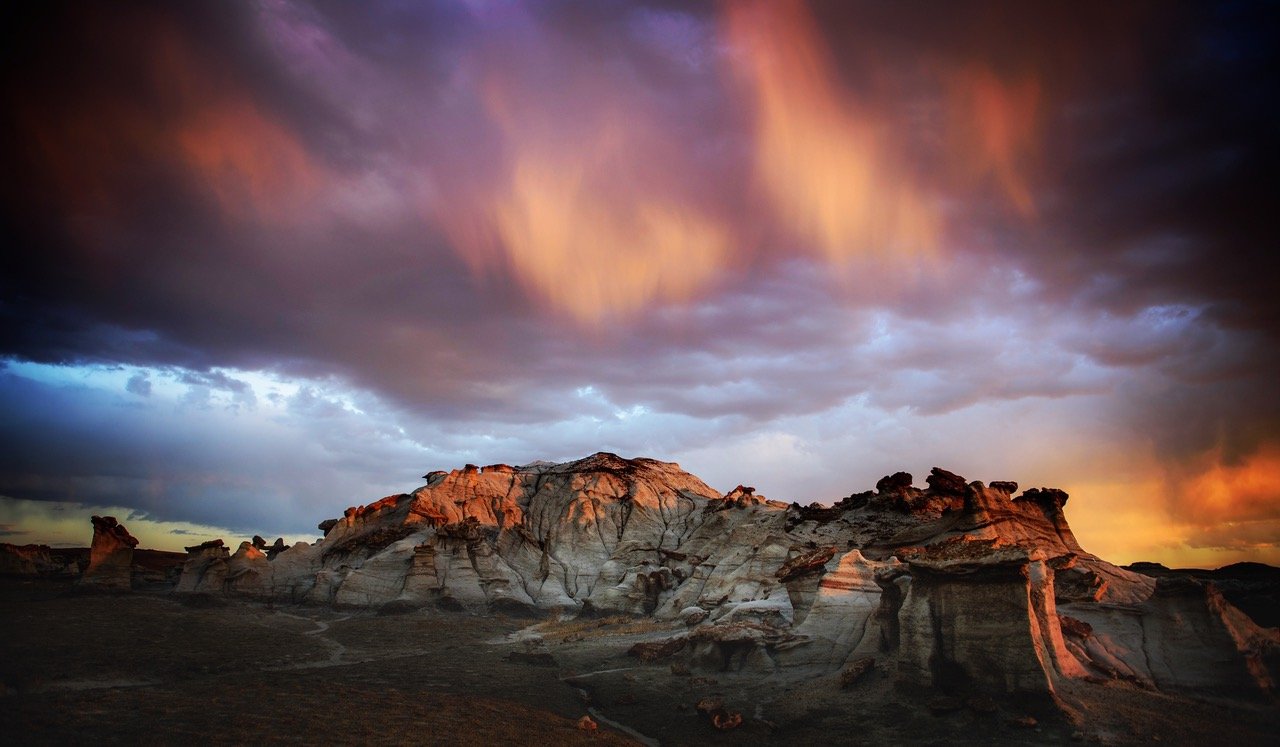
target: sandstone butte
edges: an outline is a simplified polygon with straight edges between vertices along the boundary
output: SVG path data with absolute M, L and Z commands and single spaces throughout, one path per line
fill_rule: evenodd
M 1011 693 L 1054 700 L 1064 681 L 1122 679 L 1165 692 L 1252 694 L 1271 701 L 1280 660 L 1280 631 L 1257 626 L 1208 584 L 1185 578 L 1154 578 L 1114 566 L 1081 548 L 1063 516 L 1068 494 L 1052 488 L 1019 490 L 1015 482 L 971 482 L 936 467 L 921 490 L 905 472 L 887 476 L 873 490 L 851 496 L 828 508 L 771 501 L 745 486 L 722 495 L 672 463 L 602 453 L 564 464 L 496 465 L 433 472 L 411 493 L 389 496 L 320 523 L 323 540 L 287 546 L 244 541 L 233 554 L 219 539 L 189 548 L 176 591 L 181 594 L 235 595 L 274 602 L 389 610 L 425 607 L 476 613 L 626 614 L 685 623 L 686 631 L 637 653 L 652 658 L 679 652 L 689 666 L 795 679 L 866 670 L 868 659 L 902 685 L 938 688 L 945 692 Z M 118 532 L 95 519 L 94 559 L 102 530 L 104 564 L 130 544 L 109 545 Z

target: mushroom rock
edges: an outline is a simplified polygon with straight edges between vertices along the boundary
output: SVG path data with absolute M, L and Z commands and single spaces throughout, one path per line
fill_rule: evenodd
M 938 467 L 933 467 L 925 482 L 933 492 L 943 495 L 964 496 L 968 486 L 964 478 Z
M 175 591 L 181 593 L 220 593 L 224 592 L 229 552 L 222 539 L 214 539 L 195 546 L 185 547 L 188 557 L 184 563 L 177 587 Z
M 116 518 L 93 516 L 91 520 L 94 530 L 89 563 L 80 581 L 82 585 L 111 590 L 127 590 L 131 588 L 131 579 L 133 552 L 138 542 Z
M 876 485 L 876 491 L 882 494 L 899 492 L 911 487 L 913 483 L 913 477 L 910 473 L 904 472 L 897 472 L 880 479 Z
M 1018 483 L 1014 481 L 993 481 L 988 485 L 991 489 L 1003 492 L 1010 496 L 1016 492 L 1018 488 Z
M 266 554 L 260 546 L 265 547 L 265 542 L 246 541 L 241 543 L 238 549 L 227 561 L 225 579 L 227 590 L 248 596 L 259 597 L 271 597 L 271 570 Z
M 1052 592 L 1052 570 L 1043 551 L 993 540 L 954 537 L 940 543 L 903 552 L 900 556 L 908 565 L 912 578 L 909 592 L 902 606 L 898 676 L 906 684 L 931 686 L 954 695 L 974 690 L 1007 693 L 1053 693 L 1056 677 L 1080 677 L 1086 673 L 1064 644 Z

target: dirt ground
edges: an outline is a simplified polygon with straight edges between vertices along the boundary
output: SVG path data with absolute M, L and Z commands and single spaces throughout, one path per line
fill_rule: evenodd
M 0 589 L 0 654 L 0 732 L 10 744 L 172 744 L 213 741 L 224 744 L 634 744 L 632 740 L 605 727 L 592 736 L 577 729 L 575 721 L 587 711 L 579 693 L 559 681 L 556 668 L 507 661 L 505 636 L 528 622 L 438 613 L 381 617 L 307 608 L 278 608 L 242 603 L 194 609 L 163 595 L 82 596 L 69 594 L 65 585 L 13 582 Z
M 888 674 L 878 669 L 849 689 L 841 689 L 837 673 L 813 679 L 800 672 L 769 675 L 690 668 L 686 652 L 647 664 L 625 654 L 633 643 L 678 634 L 684 626 L 625 618 L 544 622 L 423 610 L 395 616 L 238 602 L 194 604 L 164 593 L 105 596 L 75 594 L 65 582 L 0 581 L 0 733 L 19 744 L 116 743 L 171 744 L 200 739 L 229 744 L 700 744 L 834 744 L 877 743 L 950 744 L 1273 744 L 1280 727 L 1280 711 L 1274 703 L 1200 700 L 1145 691 L 1123 683 L 1073 683 L 1062 692 L 1071 716 L 1041 705 L 1000 702 L 993 714 L 964 708 L 936 715 L 928 706 L 937 693 L 899 691 Z M 718 732 L 693 706 L 710 695 L 745 718 L 734 731 Z M 601 724 L 594 735 L 577 730 L 575 721 L 588 713 Z

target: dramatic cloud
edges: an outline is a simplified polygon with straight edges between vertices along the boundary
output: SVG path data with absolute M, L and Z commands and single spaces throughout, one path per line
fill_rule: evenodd
M 46 4 L 5 10 L 0 227 L 9 250 L 0 261 L 0 494 L 8 497 L 0 523 L 33 539 L 54 520 L 23 502 L 135 511 L 174 547 L 201 530 L 308 536 L 317 519 L 411 486 L 428 468 L 570 458 L 601 449 L 677 460 L 723 489 L 744 481 L 781 500 L 834 500 L 904 466 L 920 475 L 936 463 L 975 478 L 1061 485 L 1072 493 L 1069 512 L 1087 546 L 1120 559 L 1212 564 L 1247 557 L 1280 560 L 1280 401 L 1272 381 L 1280 361 L 1277 233 L 1270 203 L 1276 164 L 1275 11 L 1267 4 L 739 2 L 685 6 L 659 2 L 359 4 L 279 1 L 254 4 Z

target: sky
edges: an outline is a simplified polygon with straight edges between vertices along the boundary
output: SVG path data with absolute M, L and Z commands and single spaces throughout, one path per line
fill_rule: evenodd
M 1276 3 L 770 2 L 269 2 L 8 4 L 4 7 L 0 115 L 0 409 L 0 542 L 87 545 L 90 513 L 115 513 L 146 546 L 172 550 L 215 537 L 315 539 L 317 521 L 421 484 L 424 472 L 476 464 L 572 460 L 601 450 L 678 462 L 720 491 L 745 483 L 776 500 L 831 503 L 904 469 L 922 482 L 933 465 L 976 479 L 1066 489 L 1068 518 L 1086 548 L 1113 561 L 1215 566 L 1247 559 L 1280 564 L 1280 307 L 1276 193 Z

